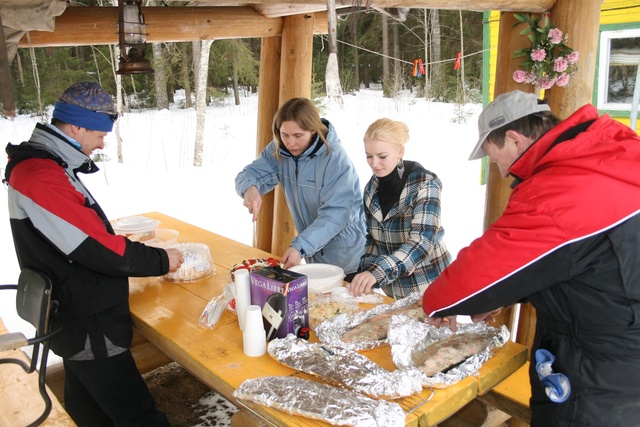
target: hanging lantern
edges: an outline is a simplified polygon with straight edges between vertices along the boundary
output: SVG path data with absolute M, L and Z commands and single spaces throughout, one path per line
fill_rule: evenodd
M 145 58 L 146 54 L 146 26 L 143 14 L 141 8 L 141 0 L 120 0 L 118 5 L 119 11 L 119 16 L 118 25 L 120 56 L 118 74 L 146 74 L 154 72 L 149 61 Z

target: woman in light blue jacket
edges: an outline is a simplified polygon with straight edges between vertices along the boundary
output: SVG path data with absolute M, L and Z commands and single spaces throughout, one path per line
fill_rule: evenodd
M 307 263 L 325 263 L 340 266 L 346 274 L 355 273 L 365 245 L 365 228 L 361 187 L 353 164 L 344 150 L 333 126 L 325 119 L 321 119 L 315 105 L 307 98 L 293 98 L 281 106 L 274 118 L 272 126 L 274 139 L 262 152 L 258 158 L 239 173 L 236 178 L 236 191 L 243 199 L 255 222 L 261 207 L 263 194 L 268 193 L 280 182 L 298 233 L 281 259 L 286 268 L 299 264 L 303 256 Z

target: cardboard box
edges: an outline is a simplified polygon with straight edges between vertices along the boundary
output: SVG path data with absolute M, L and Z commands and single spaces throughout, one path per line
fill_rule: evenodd
M 306 275 L 283 269 L 277 267 L 267 267 L 251 272 L 250 277 L 251 304 L 262 307 L 263 319 L 268 341 L 274 338 L 283 338 L 290 333 L 297 335 L 302 328 L 308 328 L 308 280 Z

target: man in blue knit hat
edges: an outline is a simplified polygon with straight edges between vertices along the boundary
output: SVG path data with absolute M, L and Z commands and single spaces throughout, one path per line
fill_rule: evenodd
M 166 416 L 156 409 L 154 400 L 140 374 L 129 350 L 132 334 L 128 297 L 128 277 L 159 276 L 178 269 L 184 260 L 179 250 L 156 248 L 116 235 L 107 217 L 80 179 L 79 173 L 92 173 L 99 170 L 90 157 L 94 150 L 104 148 L 104 138 L 112 129 L 117 117 L 111 96 L 97 83 L 84 82 L 73 85 L 64 92 L 55 105 L 51 124 L 37 124 L 29 140 L 19 145 L 8 144 L 6 151 L 9 157 L 4 179 L 8 186 L 9 216 L 16 253 L 21 268 L 29 267 L 41 271 L 52 280 L 55 305 L 54 323 L 62 326 L 62 331 L 52 339 L 51 349 L 62 358 L 65 370 L 65 408 L 78 426 L 169 426 Z

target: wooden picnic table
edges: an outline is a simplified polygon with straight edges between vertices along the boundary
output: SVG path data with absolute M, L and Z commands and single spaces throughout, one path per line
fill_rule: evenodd
M 233 265 L 246 259 L 274 257 L 271 254 L 197 227 L 157 212 L 142 214 L 160 221 L 159 227 L 179 230 L 179 242 L 200 242 L 208 245 L 217 271 L 215 275 L 198 281 L 187 283 L 166 282 L 158 278 L 130 278 L 130 302 L 133 322 L 136 329 L 169 357 L 240 408 L 240 414 L 251 411 L 269 425 L 282 426 L 328 426 L 329 424 L 276 410 L 248 402 L 237 402 L 232 393 L 246 379 L 268 376 L 295 376 L 318 381 L 315 377 L 288 368 L 266 354 L 259 357 L 249 357 L 243 354 L 242 335 L 235 315 L 226 309 L 212 330 L 198 326 L 199 317 L 210 299 L 221 294 L 224 286 L 231 282 L 230 271 Z M 436 425 L 455 413 L 480 394 L 484 394 L 526 362 L 526 347 L 509 341 L 481 368 L 478 376 L 471 376 L 447 388 L 433 390 L 424 388 L 421 394 L 395 400 L 407 412 L 406 425 L 412 427 Z M 390 348 L 386 346 L 361 353 L 388 370 L 395 370 L 391 357 Z M 311 333 L 310 341 L 317 341 L 315 334 Z

